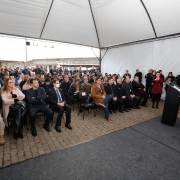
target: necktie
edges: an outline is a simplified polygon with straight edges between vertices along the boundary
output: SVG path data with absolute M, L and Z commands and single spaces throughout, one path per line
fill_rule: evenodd
M 35 93 L 37 97 L 38 94 L 37 89 L 35 89 Z
M 62 101 L 62 99 L 58 90 L 56 90 L 56 93 L 58 98 L 58 102 L 61 103 Z

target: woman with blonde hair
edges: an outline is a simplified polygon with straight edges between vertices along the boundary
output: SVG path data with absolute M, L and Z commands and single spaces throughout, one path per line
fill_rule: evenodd
M 24 85 L 23 84 L 22 90 L 25 91 L 31 88 L 30 81 L 32 78 L 29 78 Z
M 9 111 L 9 106 L 13 104 L 20 100 L 22 100 L 26 97 L 25 96 L 19 89 L 14 86 L 14 80 L 10 78 L 6 78 L 4 81 L 4 84 L 1 91 L 1 95 L 3 103 L 3 115 L 4 121 L 6 126 L 8 126 L 7 119 L 8 115 L 15 116 L 16 125 L 15 127 L 14 138 L 17 139 L 20 137 L 21 138 L 23 138 L 22 132 L 22 128 L 21 117 L 18 117 L 22 114 L 15 112 L 13 112 Z
M 70 105 L 73 104 L 73 99 L 79 99 L 80 85 L 80 79 L 74 79 L 72 84 L 71 85 L 69 89 L 69 93 L 68 102 Z

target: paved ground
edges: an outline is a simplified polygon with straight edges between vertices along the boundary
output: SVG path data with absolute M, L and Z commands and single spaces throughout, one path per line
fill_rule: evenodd
M 163 100 L 160 104 L 160 109 L 151 109 L 151 103 L 149 100 L 149 108 L 141 107 L 141 110 L 134 109 L 127 113 L 121 113 L 117 112 L 117 113 L 109 116 L 116 122 L 112 123 L 105 122 L 103 111 L 98 111 L 96 117 L 93 116 L 93 113 L 88 114 L 86 111 L 85 119 L 83 121 L 82 114 L 78 115 L 77 106 L 73 112 L 72 110 L 72 123 L 73 131 L 69 130 L 64 126 L 65 122 L 65 119 L 63 119 L 62 128 L 61 126 L 62 131 L 61 133 L 57 133 L 54 128 L 54 123 L 51 127 L 51 132 L 47 132 L 42 128 L 44 120 L 40 117 L 36 120 L 36 124 L 38 136 L 33 137 L 30 132 L 26 130 L 26 127 L 24 127 L 24 138 L 17 141 L 13 138 L 13 133 L 11 129 L 9 136 L 5 135 L 6 143 L 4 146 L 0 146 L 0 167 L 4 167 L 13 164 L 35 157 L 55 151 L 96 138 L 127 127 L 135 125 L 161 115 L 163 108 Z M 54 122 L 56 118 L 56 115 L 54 115 Z M 179 115 L 180 118 L 180 112 Z

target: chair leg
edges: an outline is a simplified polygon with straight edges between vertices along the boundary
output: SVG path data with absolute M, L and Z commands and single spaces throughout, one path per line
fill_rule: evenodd
M 83 119 L 84 121 L 84 117 L 85 111 L 86 109 L 84 107 L 83 112 Z
M 96 108 L 96 111 L 93 107 L 94 118 L 96 116 L 97 110 Z
M 79 117 L 80 111 L 80 110 L 79 108 L 78 115 Z
M 29 131 L 28 124 L 26 122 L 26 126 L 28 132 Z
M 51 125 L 52 127 L 53 123 L 54 111 L 52 115 Z

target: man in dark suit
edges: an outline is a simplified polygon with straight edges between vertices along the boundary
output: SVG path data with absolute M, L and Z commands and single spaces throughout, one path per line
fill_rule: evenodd
M 116 111 L 116 100 L 117 102 L 116 88 L 114 84 L 113 84 L 114 82 L 113 77 L 109 77 L 108 80 L 108 84 L 104 87 L 106 92 L 106 95 L 112 94 L 112 98 L 113 97 L 109 102 L 109 107 L 108 105 L 109 109 L 109 113 L 112 114 L 112 112 L 116 113 L 115 109 Z
M 126 102 L 123 110 L 127 112 L 127 108 L 129 110 L 131 110 L 131 106 L 135 109 L 140 109 L 140 106 L 139 108 L 138 103 L 140 99 L 139 97 L 135 95 L 133 90 L 131 80 L 130 82 L 130 77 L 128 76 L 126 76 L 125 83 L 123 84 L 125 88 L 126 96 Z
M 117 100 L 117 104 L 119 108 L 119 112 L 124 113 L 122 109 L 122 107 L 126 100 L 126 95 L 125 88 L 122 83 L 122 77 L 119 77 L 117 80 L 116 88 Z M 128 110 L 127 111 L 128 113 Z
M 47 107 L 45 102 L 46 96 L 46 94 L 44 88 L 40 87 L 38 81 L 36 79 L 32 79 L 31 78 L 30 83 L 32 87 L 32 88 L 26 91 L 26 98 L 28 106 L 28 110 L 30 115 L 30 119 L 32 128 L 32 135 L 35 136 L 37 135 L 36 128 L 35 129 L 35 124 L 36 114 L 39 112 L 43 112 L 46 116 L 45 125 L 44 123 L 44 128 L 46 131 L 50 131 L 49 126 L 50 120 L 51 122 L 52 115 L 53 113 L 51 109 Z
M 65 97 L 63 91 L 58 87 L 60 86 L 59 81 L 54 79 L 53 82 L 53 86 L 55 87 L 51 89 L 49 93 L 50 101 L 50 108 L 54 111 L 58 112 L 57 120 L 56 122 L 55 129 L 57 132 L 61 132 L 60 125 L 61 127 L 61 121 L 63 114 L 64 111 L 66 111 L 66 122 L 65 127 L 66 127 L 71 130 L 72 130 L 72 128 L 70 124 L 71 122 L 71 108 L 67 105 L 65 101 Z
M 139 83 L 143 82 L 142 81 L 142 73 L 138 70 L 140 69 L 137 69 L 135 74 L 134 77 L 137 76 L 139 79 Z
M 132 80 L 132 84 L 133 90 L 135 95 L 139 97 L 140 99 L 138 103 L 139 106 L 140 102 L 140 101 L 143 97 L 143 100 L 141 104 L 141 106 L 148 107 L 147 105 L 148 95 L 149 94 L 144 91 L 145 86 L 141 83 L 139 81 L 139 77 L 137 76 L 135 76 L 133 82 Z

